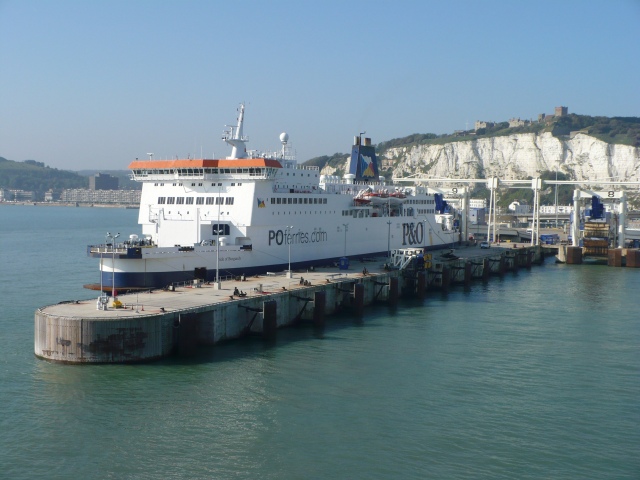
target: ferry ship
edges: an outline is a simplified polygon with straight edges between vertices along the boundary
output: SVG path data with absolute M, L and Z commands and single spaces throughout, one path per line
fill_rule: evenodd
M 446 204 L 441 195 L 428 193 L 425 186 L 396 187 L 380 176 L 376 154 L 369 138 L 355 137 L 347 172 L 343 177 L 321 175 L 318 167 L 299 165 L 290 153 L 287 133 L 280 134 L 281 150 L 270 154 L 247 151 L 243 129 L 245 106 L 241 103 L 236 124 L 226 129 L 222 138 L 231 148 L 231 155 L 223 159 L 188 159 L 155 160 L 150 153 L 149 160 L 135 160 L 129 166 L 132 179 L 143 184 L 138 219 L 142 235 L 132 234 L 125 241 L 114 234 L 106 244 L 87 246 L 88 256 L 100 259 L 100 285 L 86 286 L 110 292 L 165 287 L 176 283 L 193 281 L 216 282 L 229 277 L 291 271 L 335 264 L 347 269 L 349 259 L 388 256 L 393 249 L 410 248 L 432 249 L 450 247 L 462 240 L 457 213 Z

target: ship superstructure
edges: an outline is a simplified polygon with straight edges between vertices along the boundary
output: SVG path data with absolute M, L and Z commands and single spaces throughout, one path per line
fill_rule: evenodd
M 100 258 L 101 288 L 122 290 L 158 287 L 191 280 L 216 281 L 229 276 L 251 275 L 332 264 L 342 257 L 357 258 L 385 255 L 397 248 L 440 248 L 461 241 L 454 212 L 445 211 L 425 188 L 418 186 L 399 188 L 388 183 L 379 173 L 375 150 L 369 138 L 355 137 L 347 172 L 343 177 L 321 175 L 317 167 L 299 165 L 289 153 L 287 133 L 281 135 L 282 150 L 271 155 L 247 150 L 243 127 L 245 106 L 241 104 L 236 124 L 224 132 L 223 140 L 232 147 L 231 155 L 224 159 L 135 160 L 129 165 L 132 179 L 143 183 L 138 221 L 141 227 L 141 235 L 133 234 L 123 243 L 88 246 L 88 255 Z

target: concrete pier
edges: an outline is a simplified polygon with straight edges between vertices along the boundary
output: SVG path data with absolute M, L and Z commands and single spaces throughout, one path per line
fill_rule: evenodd
M 223 282 L 220 289 L 204 283 L 178 285 L 166 290 L 156 290 L 119 296 L 120 308 L 115 308 L 111 299 L 105 310 L 99 309 L 96 299 L 67 301 L 40 308 L 35 313 L 34 338 L 34 353 L 40 358 L 63 363 L 127 363 L 153 360 L 177 353 L 190 356 L 202 345 L 212 345 L 253 333 L 274 339 L 279 328 L 305 320 L 322 329 L 328 316 L 346 309 L 357 315 L 362 315 L 366 306 L 376 303 L 397 305 L 399 293 L 422 298 L 429 289 L 451 289 L 451 267 L 461 272 L 459 283 L 468 286 L 473 278 L 486 278 L 484 267 L 502 265 L 507 251 L 498 247 L 487 250 L 468 248 L 456 250 L 456 258 L 447 257 L 430 262 L 428 270 L 388 270 L 384 260 L 352 264 L 353 271 L 329 268 L 297 273 L 291 279 L 283 274 L 271 274 Z

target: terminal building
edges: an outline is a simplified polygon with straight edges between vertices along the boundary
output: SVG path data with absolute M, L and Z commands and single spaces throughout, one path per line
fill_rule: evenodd
M 107 174 L 99 173 L 89 177 L 89 190 L 118 190 L 119 186 L 119 178 Z
M 73 203 L 118 204 L 131 204 L 140 205 L 141 190 L 100 190 L 78 189 L 67 189 L 62 191 L 60 199 L 62 202 Z

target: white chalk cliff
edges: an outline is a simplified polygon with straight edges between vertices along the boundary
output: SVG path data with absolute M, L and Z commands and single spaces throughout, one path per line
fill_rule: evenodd
M 595 180 L 640 181 L 640 148 L 622 145 L 609 144 L 585 134 L 578 134 L 573 138 L 558 138 L 549 133 L 528 133 L 448 143 L 443 145 L 422 145 L 392 148 L 378 154 L 383 163 L 393 165 L 393 177 L 404 177 L 415 173 L 432 177 L 463 178 L 486 178 L 494 176 L 506 179 L 524 179 L 528 177 L 537 177 L 543 171 L 557 171 L 569 174 L 574 180 Z

